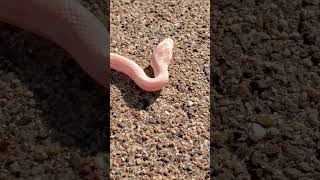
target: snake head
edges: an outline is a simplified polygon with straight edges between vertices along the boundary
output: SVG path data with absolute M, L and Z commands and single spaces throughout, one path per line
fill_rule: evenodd
M 172 59 L 173 53 L 174 44 L 172 39 L 170 38 L 166 38 L 158 44 L 158 45 L 154 50 L 151 56 L 150 61 L 151 65 L 154 70 L 155 75 L 159 74 L 161 70 L 167 70 L 169 65 L 170 65 Z

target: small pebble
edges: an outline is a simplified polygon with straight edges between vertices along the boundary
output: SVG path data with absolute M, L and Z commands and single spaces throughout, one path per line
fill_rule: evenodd
M 188 101 L 188 106 L 193 106 L 195 104 L 191 101 Z
M 257 142 L 261 140 L 265 137 L 266 133 L 265 127 L 264 129 L 261 125 L 254 123 L 253 124 L 250 130 L 250 139 L 254 141 L 255 142 Z
M 136 161 L 137 165 L 139 165 L 143 162 L 142 161 L 139 157 Z
M 307 111 L 308 115 L 308 119 L 310 123 L 310 124 L 314 125 L 318 125 L 319 123 L 319 113 L 317 109 L 308 108 Z

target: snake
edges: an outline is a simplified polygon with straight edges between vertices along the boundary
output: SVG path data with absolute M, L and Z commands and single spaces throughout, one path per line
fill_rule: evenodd
M 165 87 L 169 80 L 169 66 L 172 60 L 174 44 L 172 38 L 167 38 L 161 41 L 153 51 L 150 56 L 150 64 L 153 69 L 154 77 L 147 76 L 141 67 L 134 61 L 121 55 L 109 52 L 109 42 L 110 36 L 108 31 L 102 22 L 89 10 L 83 6 L 79 0 L 0 0 L 0 21 L 20 28 L 40 36 L 53 42 L 67 51 L 86 73 L 98 83 L 105 88 L 109 88 L 109 81 L 107 77 L 111 75 L 108 67 L 125 74 L 131 78 L 142 90 L 149 91 L 159 91 Z

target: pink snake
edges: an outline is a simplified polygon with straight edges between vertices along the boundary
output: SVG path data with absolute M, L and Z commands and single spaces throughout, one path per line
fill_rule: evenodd
M 107 54 L 108 48 L 107 43 L 109 40 L 109 34 L 104 25 L 88 10 L 75 0 L 0 0 L 0 21 L 11 24 L 39 35 L 45 38 L 53 41 L 63 48 L 66 49 L 82 68 L 88 74 L 100 84 L 108 89 L 109 83 L 107 81 L 108 72 L 107 69 Z M 146 91 L 159 91 L 168 83 L 169 77 L 168 67 L 172 59 L 174 45 L 172 39 L 168 38 L 162 41 L 154 50 L 150 58 L 150 62 L 154 72 L 154 78 L 148 77 L 141 68 L 133 61 L 127 58 L 110 52 L 110 68 L 126 74 L 141 88 Z

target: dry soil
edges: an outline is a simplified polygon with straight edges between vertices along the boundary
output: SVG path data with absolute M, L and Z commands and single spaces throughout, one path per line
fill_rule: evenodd
M 212 73 L 212 96 L 211 110 L 213 127 L 211 133 L 212 175 L 213 179 L 277 179 L 281 180 L 290 179 L 308 180 L 319 179 L 320 175 L 320 134 L 319 130 L 320 92 L 320 21 L 319 0 L 269 0 L 265 1 L 255 0 L 244 0 L 240 1 L 226 0 L 224 1 L 215 1 L 216 6 L 213 6 L 212 19 L 213 32 Z

